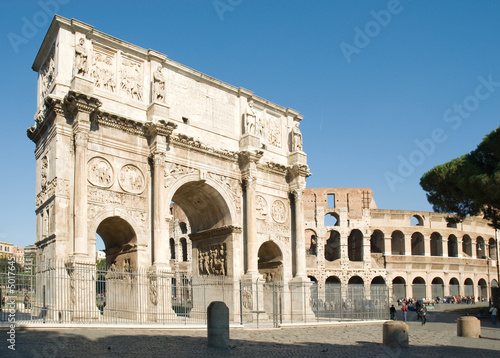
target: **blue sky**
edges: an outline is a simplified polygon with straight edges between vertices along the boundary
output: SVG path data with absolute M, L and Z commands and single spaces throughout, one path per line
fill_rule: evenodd
M 31 66 L 54 13 L 90 24 L 98 30 L 142 47 L 156 50 L 176 61 L 235 86 L 247 88 L 257 95 L 283 106 L 296 109 L 305 117 L 300 126 L 312 174 L 307 180 L 308 187 L 372 187 L 378 208 L 432 211 L 418 182 L 422 174 L 434 166 L 473 150 L 486 134 L 500 125 L 500 0 L 384 1 L 227 0 L 135 1 L 18 0 L 0 2 L 0 44 L 2 127 L 0 144 L 2 176 L 0 215 L 0 240 L 23 246 L 33 243 L 35 235 L 35 174 L 34 145 L 26 136 L 26 129 L 32 125 L 36 104 L 36 76 Z

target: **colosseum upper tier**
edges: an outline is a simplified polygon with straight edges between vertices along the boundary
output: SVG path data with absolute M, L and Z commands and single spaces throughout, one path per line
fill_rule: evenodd
M 454 223 L 448 214 L 429 212 L 377 209 L 371 188 L 307 188 L 304 197 L 304 209 L 307 273 L 310 279 L 317 282 L 320 291 L 329 283 L 340 285 L 343 291 L 351 284 L 364 285 L 365 289 L 377 284 L 387 285 L 394 299 L 406 297 L 429 298 L 448 296 L 474 296 L 478 299 L 487 299 L 490 285 L 498 286 L 497 256 L 495 230 L 481 217 L 470 217 L 459 223 Z

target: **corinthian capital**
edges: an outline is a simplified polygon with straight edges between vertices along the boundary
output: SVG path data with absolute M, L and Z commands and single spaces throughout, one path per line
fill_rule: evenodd
M 88 142 L 89 136 L 88 132 L 81 131 L 77 131 L 74 135 L 75 145 L 78 147 L 86 147 Z
M 293 192 L 292 193 L 296 202 L 298 201 L 302 201 L 303 199 L 304 193 L 304 189 L 295 189 L 291 191 Z
M 155 151 L 150 156 L 155 167 L 165 165 L 166 158 L 166 154 L 164 152 L 160 151 Z
M 250 189 L 255 189 L 257 181 L 256 177 L 249 175 L 242 177 L 243 184 L 247 190 Z

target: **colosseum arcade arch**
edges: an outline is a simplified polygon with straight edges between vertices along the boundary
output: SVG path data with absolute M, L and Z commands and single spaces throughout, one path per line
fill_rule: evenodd
M 432 294 L 431 298 L 435 299 L 437 297 L 443 298 L 444 296 L 444 283 L 443 279 L 439 277 L 436 277 L 432 280 L 431 285 Z
M 413 298 L 416 299 L 421 300 L 419 299 L 424 299 L 428 296 L 426 296 L 427 292 L 427 288 L 425 280 L 421 277 L 416 277 L 412 282 Z
M 478 282 L 478 290 L 477 299 L 481 301 L 488 299 L 489 295 L 488 294 L 488 286 L 486 280 L 481 278 Z
M 325 248 L 324 249 L 325 260 L 329 261 L 333 261 L 337 260 L 341 258 L 341 236 L 339 232 L 334 230 L 331 230 L 327 232 Z
M 465 235 L 463 236 L 462 245 L 462 251 L 464 255 L 470 258 L 472 257 L 472 241 L 469 235 Z
M 348 237 L 348 257 L 350 261 L 363 261 L 363 235 L 359 229 L 353 229 Z
M 392 281 L 393 290 L 393 294 L 392 296 L 394 301 L 405 298 L 407 297 L 406 286 L 406 282 L 404 278 L 399 276 L 395 277 Z
M 383 232 L 379 230 L 375 230 L 372 234 L 370 240 L 370 245 L 371 253 L 384 253 L 385 251 L 385 241 Z
M 449 284 L 449 295 L 452 296 L 460 296 L 460 284 L 457 278 L 454 277 L 450 279 Z
M 405 255 L 405 239 L 404 235 L 401 231 L 397 230 L 391 234 L 391 251 L 392 255 Z
M 342 301 L 342 287 L 340 278 L 336 276 L 330 276 L 326 279 L 325 284 L 325 301 L 328 302 L 332 302 L 337 303 Z
M 411 255 L 416 256 L 424 256 L 425 254 L 425 250 L 424 237 L 420 232 L 416 232 L 412 234 L 411 239 Z
M 430 247 L 431 253 L 430 251 L 431 256 L 443 256 L 443 244 L 442 237 L 439 233 L 435 232 L 431 234 L 430 241 Z
M 466 278 L 464 282 L 464 295 L 467 296 L 474 296 L 474 284 L 472 279 L 470 278 Z
M 454 235 L 450 235 L 448 238 L 448 257 L 458 257 L 458 241 L 456 236 Z

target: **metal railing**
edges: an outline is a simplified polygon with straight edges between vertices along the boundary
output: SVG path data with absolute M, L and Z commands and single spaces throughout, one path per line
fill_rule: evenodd
M 389 303 L 388 290 L 385 285 L 373 285 L 367 293 L 362 285 L 349 285 L 347 292 L 342 292 L 340 285 L 328 285 L 320 291 L 316 282 L 266 282 L 262 279 L 248 280 L 234 280 L 224 276 L 180 277 L 175 273 L 158 270 L 154 268 L 134 269 L 123 267 L 101 271 L 96 269 L 96 264 L 68 262 L 19 266 L 0 263 L 0 290 L 6 302 L 0 315 L 0 322 L 7 322 L 10 314 L 14 314 L 17 322 L 81 324 L 115 324 L 206 325 L 208 305 L 215 300 L 225 302 L 230 311 L 230 319 L 234 324 L 249 325 L 260 327 L 279 326 L 289 323 L 309 323 L 331 321 L 387 319 L 389 315 Z

